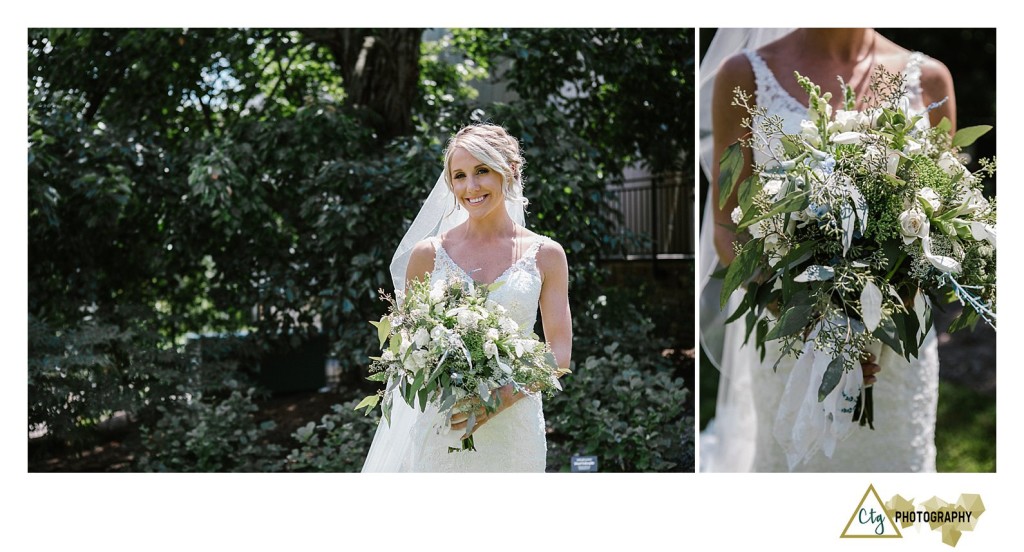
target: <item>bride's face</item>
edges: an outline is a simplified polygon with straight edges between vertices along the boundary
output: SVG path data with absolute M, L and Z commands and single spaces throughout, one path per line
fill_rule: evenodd
M 455 150 L 451 157 L 449 168 L 453 191 L 458 201 L 470 216 L 482 216 L 487 214 L 497 207 L 503 205 L 502 175 L 477 159 L 465 149 L 460 147 Z

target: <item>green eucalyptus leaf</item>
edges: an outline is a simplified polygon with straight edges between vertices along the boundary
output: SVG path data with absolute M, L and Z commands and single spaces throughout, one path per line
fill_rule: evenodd
M 764 339 L 769 341 L 796 334 L 801 332 L 806 328 L 809 323 L 814 308 L 810 305 L 795 305 L 785 311 L 775 325 L 770 329 Z
M 979 138 L 990 131 L 993 127 L 990 125 L 979 125 L 963 128 L 957 131 L 953 138 L 952 145 L 955 147 L 962 148 L 971 145 Z
M 720 306 L 724 307 L 732 293 L 741 285 L 752 277 L 763 253 L 763 242 L 759 240 L 751 240 L 744 245 L 740 252 L 730 265 L 724 280 L 720 300 Z
M 832 360 L 827 367 L 823 376 L 818 392 L 818 402 L 823 401 L 828 395 L 836 387 L 840 380 L 844 370 L 844 360 L 841 355 Z
M 743 169 L 744 161 L 743 155 L 740 144 L 737 142 L 727 147 L 720 160 L 720 168 L 718 184 L 719 188 L 719 210 L 724 209 L 733 191 L 733 188 L 738 180 Z
M 738 191 L 738 201 L 742 212 L 747 212 L 750 208 L 754 198 L 761 189 L 760 181 L 755 175 L 751 175 L 740 184 Z

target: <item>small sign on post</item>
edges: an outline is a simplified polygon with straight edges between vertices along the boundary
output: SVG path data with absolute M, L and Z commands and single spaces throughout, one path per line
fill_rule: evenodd
M 575 455 L 571 457 L 571 472 L 598 472 L 598 456 L 587 456 Z

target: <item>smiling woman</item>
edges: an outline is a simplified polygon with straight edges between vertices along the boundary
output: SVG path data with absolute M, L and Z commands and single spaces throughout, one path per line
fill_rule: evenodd
M 522 169 L 525 164 L 517 140 L 498 125 L 472 125 L 462 129 L 448 142 L 443 173 L 391 263 L 397 291 L 418 280 L 425 280 L 433 286 L 454 280 L 467 284 L 494 286 L 487 297 L 505 310 L 524 334 L 532 331 L 539 306 L 545 336 L 560 369 L 570 366 L 572 332 L 568 296 L 568 270 L 564 249 L 554 241 L 524 228 L 523 210 L 528 201 L 523 195 Z M 493 472 L 530 471 L 543 472 L 546 465 L 545 425 L 540 395 L 516 391 L 512 383 L 493 391 L 500 399 L 496 409 L 464 408 L 447 418 L 434 403 L 413 409 L 400 398 L 394 401 L 389 421 L 379 425 L 363 471 Z M 459 448 L 460 438 L 471 431 L 478 449 L 451 453 L 449 449 Z

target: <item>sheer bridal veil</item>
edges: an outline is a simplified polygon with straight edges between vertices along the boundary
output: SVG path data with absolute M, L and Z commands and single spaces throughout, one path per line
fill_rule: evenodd
M 700 297 L 700 343 L 705 354 L 720 371 L 715 417 L 700 436 L 700 471 L 742 472 L 751 470 L 754 456 L 757 421 L 753 406 L 751 374 L 757 356 L 749 354 L 736 355 L 743 342 L 742 331 L 727 330 L 726 318 L 738 305 L 738 296 L 734 295 L 723 310 L 720 306 L 721 280 L 710 276 L 720 268 L 714 241 L 714 216 L 710 188 L 706 191 L 700 234 L 699 259 Z M 712 122 L 712 98 L 715 78 L 721 63 L 745 49 L 755 49 L 789 33 L 793 29 L 719 29 L 715 35 L 700 65 L 699 101 L 700 105 L 700 163 L 705 177 L 711 182 L 714 163 L 714 148 Z

